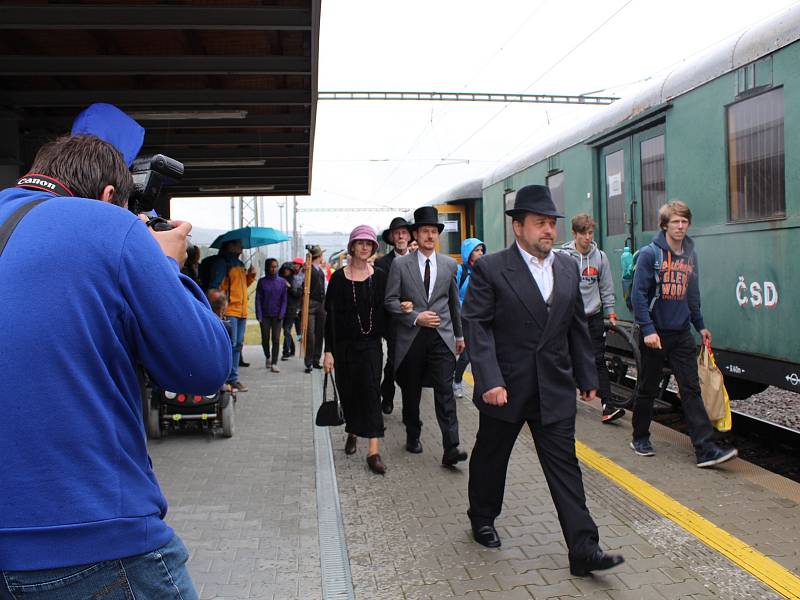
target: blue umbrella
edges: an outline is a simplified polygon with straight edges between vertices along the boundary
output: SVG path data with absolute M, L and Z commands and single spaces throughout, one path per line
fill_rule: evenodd
M 217 237 L 211 245 L 211 248 L 220 248 L 224 242 L 235 240 L 241 240 L 243 248 L 247 249 L 288 241 L 289 239 L 286 235 L 279 231 L 269 227 L 244 227 L 227 232 Z

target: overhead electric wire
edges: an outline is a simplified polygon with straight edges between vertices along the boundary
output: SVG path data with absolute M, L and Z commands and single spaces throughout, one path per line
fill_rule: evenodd
M 565 54 L 549 67 L 524 89 L 523 93 L 528 91 L 537 83 L 571 55 L 581 46 L 592 37 L 623 10 L 635 0 L 627 0 L 623 5 L 596 27 L 586 36 Z M 477 135 L 481 131 L 492 122 L 510 106 L 510 104 L 506 104 L 496 113 L 492 116 L 477 129 L 467 138 L 458 145 L 446 158 L 460 149 Z
M 565 54 L 549 67 L 522 91 L 527 92 L 531 87 L 537 83 L 593 36 L 629 5 L 635 0 L 627 0 L 624 4 L 597 26 L 586 36 Z M 446 159 L 459 150 L 508 108 L 511 104 L 506 104 L 463 141 L 444 158 Z M 433 172 L 434 168 L 431 168 L 420 176 L 398 194 L 393 197 L 392 202 L 420 182 Z
M 741 36 L 744 31 L 754 25 L 748 25 L 732 33 L 721 37 L 709 44 L 659 69 L 640 79 L 622 84 L 613 85 L 600 89 L 587 92 L 581 95 L 590 95 L 608 92 L 618 95 L 615 90 L 632 86 L 654 79 L 664 72 L 671 71 L 676 67 L 720 44 L 724 41 L 730 38 Z M 531 139 L 544 129 L 550 126 L 550 122 L 546 127 L 540 127 L 535 130 L 522 141 L 515 146 L 501 157 L 498 162 L 502 162 L 510 156 L 516 153 L 519 148 L 527 145 Z M 772 13 L 757 21 L 757 23 L 765 21 L 795 5 L 795 1 Z M 560 120 L 570 115 L 563 115 L 555 120 Z
M 527 24 L 541 9 L 549 0 L 542 0 L 524 20 L 520 26 L 498 47 L 492 55 L 476 72 L 462 88 L 462 90 L 469 86 L 504 49 L 523 29 Z M 411 145 L 406 153 L 405 157 L 399 161 L 395 167 L 371 194 L 374 196 L 394 175 L 399 169 L 427 132 L 429 126 L 433 132 L 434 128 L 435 108 L 432 109 L 430 119 L 428 120 L 420 133 Z M 441 120 L 449 113 L 446 108 L 438 118 Z M 446 160 L 455 152 L 452 152 L 445 157 L 436 160 Z M 431 171 L 436 168 L 435 164 Z

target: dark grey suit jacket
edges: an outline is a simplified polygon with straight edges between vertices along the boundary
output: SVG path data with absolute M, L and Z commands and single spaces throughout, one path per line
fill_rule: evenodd
M 514 242 L 509 248 L 482 258 L 475 262 L 462 309 L 467 347 L 475 380 L 473 401 L 480 411 L 503 421 L 520 422 L 530 413 L 531 403 L 539 402 L 542 424 L 547 424 L 576 416 L 576 385 L 582 390 L 597 389 L 598 382 L 592 347 L 579 286 L 580 279 L 577 264 L 568 256 L 555 253 L 553 265 L 554 288 L 549 312 L 535 281 Z M 484 392 L 496 386 L 506 387 L 508 395 L 508 404 L 502 407 L 488 405 L 481 399 Z
M 388 253 L 381 257 L 375 260 L 374 266 L 383 270 L 388 275 L 391 265 L 393 261 L 396 256 L 394 249 L 391 249 Z
M 411 252 L 402 257 L 398 257 L 392 262 L 387 282 L 385 302 L 386 309 L 392 314 L 392 320 L 396 323 L 395 368 L 399 366 L 420 329 L 413 324 L 420 312 L 428 310 L 437 313 L 441 321 L 440 325 L 436 330 L 455 356 L 455 337 L 462 337 L 459 296 L 455 278 L 457 267 L 456 261 L 450 257 L 436 252 L 437 276 L 430 299 L 426 298 L 416 252 Z M 400 307 L 401 300 L 412 300 L 414 307 L 411 313 L 403 313 Z

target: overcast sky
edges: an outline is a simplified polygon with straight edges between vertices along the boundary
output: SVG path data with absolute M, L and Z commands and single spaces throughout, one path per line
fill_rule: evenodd
M 400 3 L 381 0 L 323 0 L 320 38 L 319 91 L 418 91 L 577 94 L 592 92 L 622 96 L 633 93 L 647 78 L 661 74 L 712 45 L 796 3 L 785 0 L 676 0 L 666 3 L 644 0 L 409 0 Z M 318 102 L 311 196 L 298 198 L 300 208 L 417 207 L 453 186 L 480 176 L 560 131 L 604 108 L 600 107 L 486 103 L 343 101 Z M 382 229 L 397 212 L 300 212 L 302 231 L 348 231 L 361 222 Z M 225 229 L 230 227 L 230 199 L 174 199 L 172 217 L 192 221 L 197 227 Z M 286 199 L 265 196 L 266 225 L 280 228 L 278 204 Z

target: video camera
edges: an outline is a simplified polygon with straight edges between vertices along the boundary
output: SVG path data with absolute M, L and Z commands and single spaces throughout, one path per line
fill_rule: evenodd
M 164 187 L 171 185 L 181 180 L 184 174 L 184 166 L 181 162 L 161 154 L 156 154 L 151 156 L 138 158 L 133 161 L 131 168 L 134 185 L 134 190 L 128 202 L 129 209 L 135 214 L 152 211 Z M 160 217 L 153 217 L 148 224 L 155 230 L 167 230 L 172 228 L 166 220 Z

